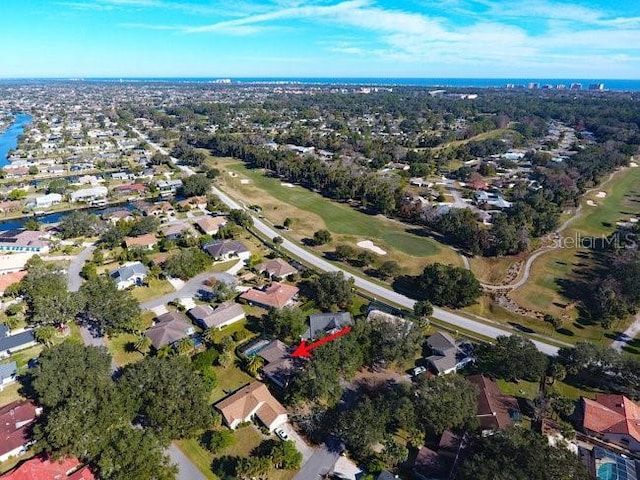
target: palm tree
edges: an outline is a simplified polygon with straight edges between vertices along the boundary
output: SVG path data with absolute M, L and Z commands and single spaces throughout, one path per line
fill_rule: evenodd
M 214 342 L 217 330 L 216 328 L 212 327 L 206 329 L 203 333 L 203 339 L 209 344 L 215 343 Z
M 193 342 L 189 337 L 185 337 L 180 340 L 177 345 L 177 351 L 180 355 L 184 355 L 189 354 L 192 350 L 193 352 L 194 346 Z
M 258 355 L 254 355 L 249 357 L 245 360 L 245 368 L 247 372 L 251 375 L 255 377 L 263 366 L 264 364 L 264 359 Z
M 151 341 L 150 338 L 143 334 L 138 336 L 134 344 L 135 349 L 143 355 L 148 353 L 150 349 L 151 345 Z
M 56 331 L 55 327 L 51 326 L 43 326 L 35 329 L 34 336 L 37 341 L 43 344 L 48 347 L 52 345 L 54 337 L 55 337 Z
M 172 355 L 173 351 L 172 347 L 170 345 L 166 345 L 157 350 L 156 355 L 159 358 L 166 358 Z

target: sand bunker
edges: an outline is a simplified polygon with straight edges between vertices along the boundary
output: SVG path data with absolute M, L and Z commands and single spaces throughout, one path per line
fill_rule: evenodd
M 229 176 L 233 177 L 233 178 L 237 177 L 237 174 L 234 172 L 228 172 Z
M 294 185 L 290 183 L 286 182 L 281 182 L 281 184 L 283 187 L 292 188 L 294 187 Z
M 241 184 L 245 184 L 245 185 L 250 183 L 251 181 L 248 179 L 241 179 L 240 182 Z
M 602 191 L 601 191 L 596 194 L 596 198 L 605 198 L 607 195 L 607 193 Z
M 595 202 L 591 200 L 587 200 L 586 203 L 589 206 L 596 206 Z
M 638 164 L 635 162 L 630 162 L 630 167 L 638 167 Z
M 357 242 L 357 246 L 374 252 L 375 253 L 379 255 L 386 255 L 387 253 L 386 251 L 375 245 L 372 241 L 368 240 L 364 241 Z

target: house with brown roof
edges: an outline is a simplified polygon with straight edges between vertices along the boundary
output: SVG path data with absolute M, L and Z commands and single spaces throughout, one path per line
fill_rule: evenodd
M 270 278 L 279 279 L 284 278 L 290 275 L 297 274 L 299 271 L 284 260 L 280 258 L 275 258 L 262 263 L 257 266 L 257 271 L 260 273 L 266 273 Z
M 158 350 L 167 345 L 172 346 L 182 339 L 194 334 L 195 330 L 193 326 L 181 312 L 176 311 L 172 311 L 159 316 L 153 326 L 148 329 L 145 333 L 150 340 L 154 348 Z
M 218 240 L 203 246 L 204 250 L 216 261 L 223 260 L 228 260 L 234 257 L 247 261 L 250 258 L 251 254 L 250 250 L 240 241 L 236 240 Z
M 132 183 L 128 184 L 118 185 L 113 188 L 113 191 L 118 194 L 135 194 L 140 195 L 144 193 L 146 189 L 146 185 L 139 183 Z
M 290 354 L 292 349 L 278 339 L 272 341 L 260 350 L 257 354 L 264 359 L 266 363 L 261 370 L 262 374 L 282 388 L 286 387 L 294 376 L 301 370 L 304 360 L 300 358 L 292 358 Z
M 32 442 L 30 434 L 31 425 L 35 421 L 37 416 L 42 412 L 41 408 L 36 406 L 34 402 L 30 401 L 17 401 L 0 408 L 0 462 L 4 462 L 9 458 L 24 453 Z
M 164 237 L 170 240 L 174 240 L 177 239 L 184 234 L 192 231 L 190 226 L 185 223 L 177 222 L 179 223 L 173 223 L 166 226 L 161 229 L 161 233 L 165 236 Z
M 292 304 L 299 290 L 297 287 L 277 282 L 273 282 L 272 284 L 261 289 L 255 287 L 243 293 L 239 297 L 251 305 L 256 305 L 265 308 L 282 308 Z
M 49 457 L 43 456 L 39 456 L 22 462 L 19 466 L 4 475 L 0 476 L 0 480 L 94 480 L 95 477 L 88 466 L 82 466 L 79 460 L 75 458 L 63 458 L 58 460 L 54 460 Z
M 209 305 L 199 305 L 189 310 L 188 314 L 193 318 L 196 323 L 204 329 L 211 328 L 221 328 L 232 324 L 245 318 L 245 313 L 241 305 L 234 302 L 225 302 L 214 309 Z
M 141 248 L 151 250 L 159 242 L 154 234 L 149 233 L 136 237 L 129 237 L 125 238 L 125 245 L 127 249 L 136 248 Z
M 0 275 L 0 295 L 3 295 L 7 288 L 15 284 L 20 282 L 27 274 L 27 270 L 19 270 L 21 271 L 11 272 L 6 274 Z
M 227 218 L 223 216 L 210 217 L 208 214 L 197 219 L 195 223 L 199 230 L 203 233 L 209 235 L 214 235 L 218 233 L 219 229 L 227 224 Z
M 147 216 L 151 216 L 174 215 L 175 211 L 174 207 L 170 203 L 166 201 L 162 201 L 153 204 L 140 206 L 139 208 L 143 215 Z
M 287 413 L 284 407 L 273 397 L 264 383 L 255 381 L 215 404 L 215 406 L 221 413 L 225 423 L 229 428 L 234 429 L 241 423 L 250 421 L 255 418 L 271 431 L 283 424 L 287 422 Z
M 588 434 L 620 446 L 633 452 L 640 452 L 640 406 L 625 396 L 616 394 L 596 394 L 595 401 L 587 398 L 582 398 L 583 414 L 583 430 Z
M 134 219 L 134 218 L 130 211 L 126 210 L 116 210 L 118 211 L 113 211 L 109 213 L 104 214 L 102 217 L 103 219 L 108 221 L 115 225 L 119 220 L 129 221 Z
M 481 427 L 483 436 L 489 434 L 495 431 L 507 428 L 513 425 L 515 421 L 519 421 L 520 417 L 520 412 L 517 400 L 513 397 L 503 394 L 495 381 L 481 374 L 477 374 L 466 377 L 468 381 L 477 387 L 477 418 Z

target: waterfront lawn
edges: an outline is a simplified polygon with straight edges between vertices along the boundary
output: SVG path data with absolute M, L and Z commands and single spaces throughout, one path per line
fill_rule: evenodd
M 15 382 L 4 387 L 0 392 L 0 407 L 4 406 L 16 401 L 22 400 L 25 398 L 20 394 L 21 384 L 17 382 Z
M 501 392 L 506 395 L 534 400 L 538 395 L 540 383 L 521 380 L 516 382 L 512 382 L 501 379 L 497 379 L 497 383 Z

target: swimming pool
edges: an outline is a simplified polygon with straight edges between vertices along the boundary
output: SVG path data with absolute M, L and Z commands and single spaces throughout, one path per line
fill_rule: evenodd
M 242 354 L 248 357 L 254 356 L 270 343 L 270 341 L 266 339 L 262 339 L 255 342 L 242 351 Z
M 599 466 L 598 470 L 597 475 L 598 480 L 618 480 L 619 477 L 616 471 L 616 463 L 604 463 Z

